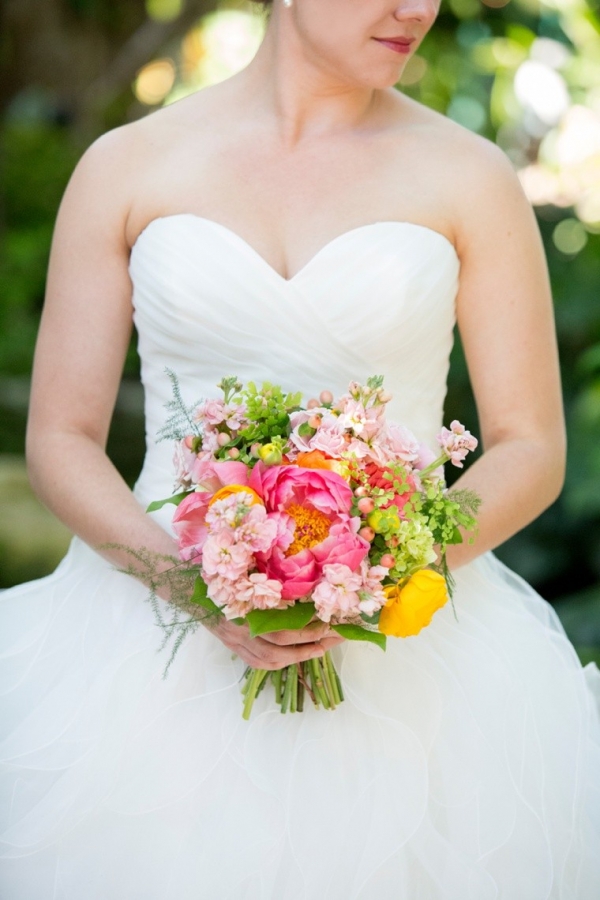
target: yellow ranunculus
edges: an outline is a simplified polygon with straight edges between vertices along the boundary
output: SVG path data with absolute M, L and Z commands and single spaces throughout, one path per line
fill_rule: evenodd
M 282 463 L 282 452 L 280 447 L 273 443 L 268 443 L 261 446 L 258 450 L 258 456 L 267 466 L 278 465 Z
M 237 485 L 226 485 L 215 492 L 208 504 L 210 506 L 216 501 L 224 499 L 232 494 L 244 492 L 252 497 L 252 501 L 251 505 L 259 504 L 264 505 L 262 500 L 258 494 L 251 488 L 247 486 Z
M 404 637 L 418 634 L 425 626 L 429 625 L 434 613 L 447 602 L 448 596 L 445 579 L 439 574 L 429 569 L 422 569 L 413 574 L 404 586 L 392 585 L 385 586 L 383 590 L 388 600 L 381 611 L 378 628 L 380 632 L 389 636 Z

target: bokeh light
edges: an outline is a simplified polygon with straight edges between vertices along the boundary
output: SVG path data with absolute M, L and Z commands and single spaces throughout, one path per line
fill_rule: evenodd
M 172 102 L 199 89 L 219 82 L 235 74 L 247 65 L 255 55 L 264 34 L 265 23 L 264 18 L 250 11 L 226 9 L 206 15 L 199 25 L 188 32 L 182 44 L 182 52 L 183 62 L 181 75 L 165 102 Z
M 410 85 L 415 84 L 423 78 L 428 68 L 428 62 L 421 56 L 416 54 L 409 59 L 400 79 L 400 84 L 405 85 Z
M 578 219 L 572 218 L 567 218 L 559 222 L 554 229 L 552 236 L 553 242 L 557 249 L 562 253 L 570 256 L 575 255 L 581 251 L 587 243 L 588 239 L 588 235 L 583 225 Z
M 138 100 L 145 105 L 156 105 L 162 102 L 170 92 L 175 82 L 176 74 L 175 64 L 168 58 L 162 58 L 149 63 L 140 70 L 134 83 L 134 92 Z
M 183 8 L 183 0 L 145 0 L 146 11 L 149 17 L 157 21 L 171 21 L 177 18 L 180 14 Z
M 557 123 L 569 107 L 570 103 L 570 98 L 564 78 L 556 71 L 547 64 L 533 60 L 527 60 L 518 67 L 514 80 L 515 95 L 525 108 L 529 108 L 541 122 L 551 125 Z

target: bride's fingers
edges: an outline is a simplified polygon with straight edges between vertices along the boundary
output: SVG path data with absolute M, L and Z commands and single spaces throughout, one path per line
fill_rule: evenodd
M 333 635 L 334 633 L 327 623 L 321 622 L 316 623 L 312 623 L 304 628 L 297 630 L 284 630 L 261 635 L 264 640 L 279 645 L 297 644 L 314 642 Z

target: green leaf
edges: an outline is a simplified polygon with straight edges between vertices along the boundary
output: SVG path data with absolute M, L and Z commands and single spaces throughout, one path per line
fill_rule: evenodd
M 207 596 L 207 585 L 199 575 L 195 582 L 193 594 L 190 598 L 190 602 L 198 605 L 202 607 L 212 614 L 220 616 L 224 615 L 220 608 Z
M 252 637 L 262 634 L 283 630 L 298 630 L 308 625 L 315 614 L 316 610 L 314 603 L 307 602 L 305 603 L 296 603 L 284 610 L 252 610 L 246 617 Z
M 145 512 L 153 512 L 158 510 L 168 504 L 178 505 L 183 499 L 194 491 L 184 491 L 162 500 L 151 502 Z
M 331 627 L 342 636 L 349 640 L 360 640 L 370 642 L 375 644 L 383 650 L 386 650 L 386 635 L 379 632 L 370 631 L 358 625 L 350 624 L 342 624 L 340 625 L 332 625 Z
M 459 544 L 463 542 L 463 537 L 459 529 L 455 526 L 452 533 L 451 537 L 445 542 L 448 544 Z

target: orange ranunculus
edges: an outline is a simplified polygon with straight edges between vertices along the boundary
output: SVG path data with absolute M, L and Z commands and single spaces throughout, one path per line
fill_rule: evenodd
M 264 505 L 262 500 L 256 491 L 247 486 L 239 485 L 225 485 L 215 492 L 211 498 L 208 505 L 209 506 L 218 500 L 224 499 L 232 494 L 244 492 L 252 496 L 252 505 L 260 504 Z
M 329 458 L 322 450 L 314 449 L 316 450 L 300 452 L 295 460 L 296 464 L 300 467 L 316 469 L 326 469 L 335 472 L 345 479 L 349 481 L 349 469 L 348 465 L 345 461 Z
M 334 466 L 336 461 L 326 456 L 321 450 L 315 449 L 315 450 L 297 453 L 296 464 L 301 467 L 317 469 L 327 469 L 335 471 Z
M 430 569 L 422 569 L 413 574 L 404 586 L 392 585 L 385 586 L 383 590 L 388 600 L 380 612 L 379 631 L 387 635 L 397 637 L 405 637 L 418 634 L 422 629 L 429 624 L 435 612 L 447 602 L 448 598 L 446 583 L 443 576 Z

